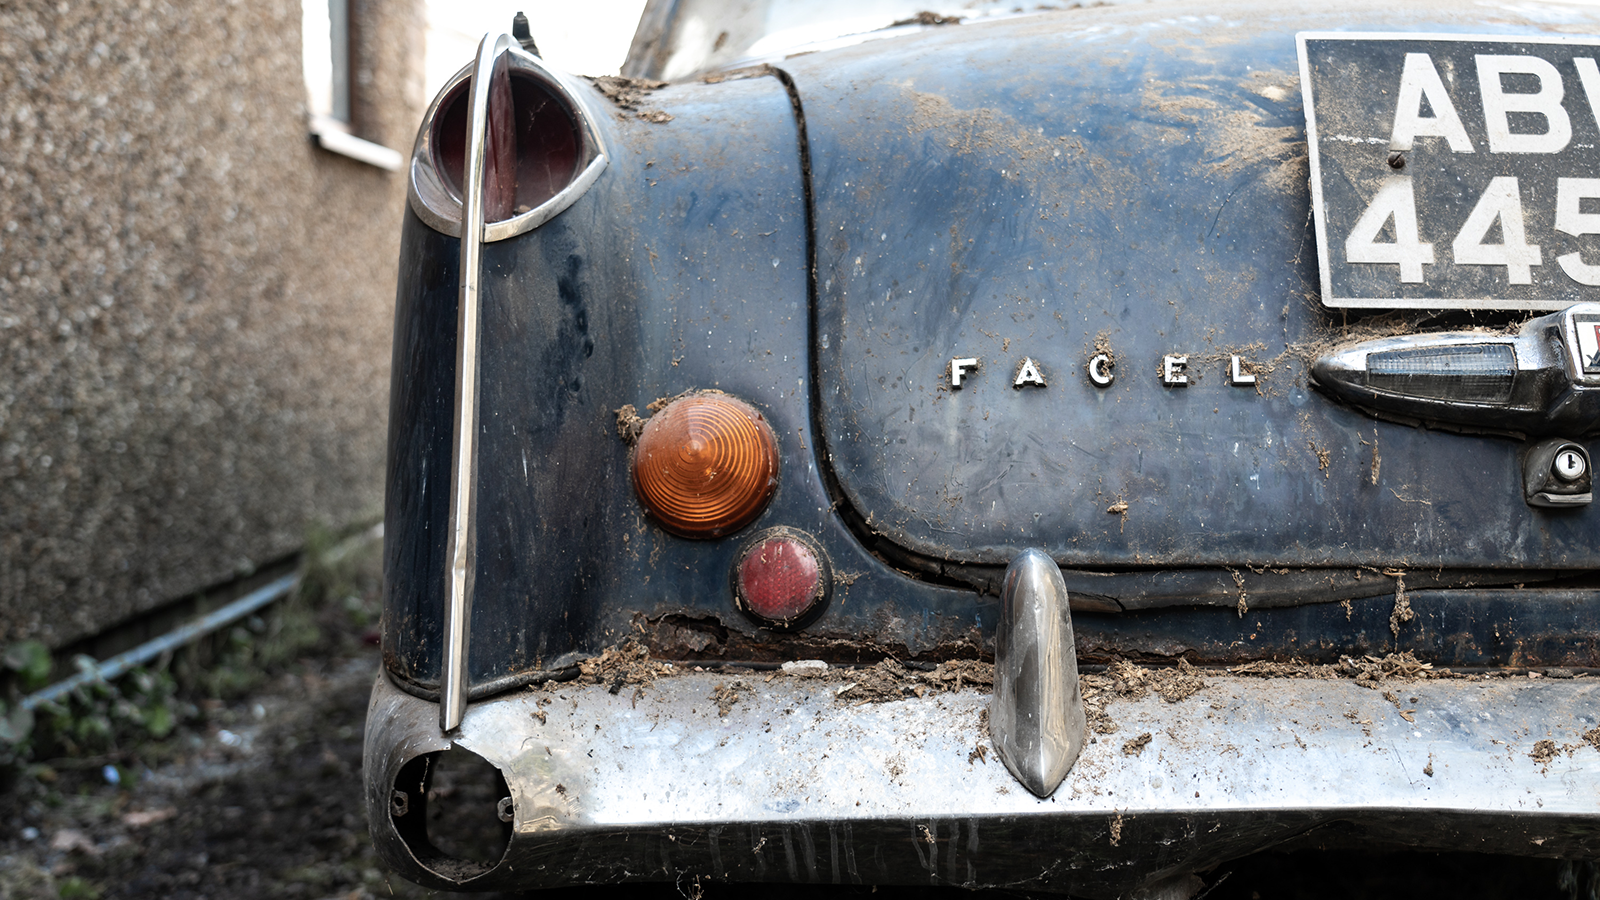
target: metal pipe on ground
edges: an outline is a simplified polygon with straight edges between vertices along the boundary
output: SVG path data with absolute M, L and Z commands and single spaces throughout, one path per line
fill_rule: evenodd
M 21 706 L 30 710 L 63 697 L 79 687 L 99 681 L 109 681 L 165 653 L 195 641 L 252 613 L 287 595 L 300 584 L 302 576 L 299 571 L 275 580 L 217 609 L 160 636 L 85 669 L 70 677 L 24 697 Z M 384 526 L 380 523 L 342 542 L 329 553 L 329 561 L 336 562 L 366 542 L 382 539 Z

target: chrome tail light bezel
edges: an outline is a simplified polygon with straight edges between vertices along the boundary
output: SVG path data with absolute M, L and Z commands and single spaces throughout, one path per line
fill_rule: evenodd
M 514 44 L 506 51 L 512 76 L 532 78 L 566 105 L 581 138 L 577 174 L 564 188 L 534 208 L 510 218 L 485 224 L 483 241 L 492 242 L 509 239 L 543 225 L 568 208 L 594 184 L 610 160 L 604 139 L 596 125 L 597 119 L 572 78 L 547 66 L 537 57 Z M 458 71 L 435 96 L 421 122 L 409 163 L 409 204 L 418 217 L 432 229 L 453 237 L 461 237 L 462 202 L 437 168 L 433 128 L 444 103 L 471 74 L 471 64 Z

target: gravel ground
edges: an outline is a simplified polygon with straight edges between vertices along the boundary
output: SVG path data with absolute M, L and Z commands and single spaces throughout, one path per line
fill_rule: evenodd
M 0 797 L 0 898 L 341 898 L 442 897 L 388 872 L 371 846 L 364 817 L 360 766 L 366 701 L 379 663 L 372 629 L 377 607 L 377 574 L 369 557 L 340 581 L 339 602 L 323 602 L 311 617 L 318 627 L 290 659 L 269 665 L 266 674 L 232 680 L 248 687 L 224 699 L 189 696 L 190 715 L 164 740 L 130 741 L 94 756 L 56 759 L 34 767 Z M 1455 854 L 1358 852 L 1304 842 L 1296 853 L 1265 853 L 1224 865 L 1205 876 L 1210 900 L 1243 900 L 1372 897 L 1503 897 L 1600 900 L 1600 878 L 1593 865 Z M 751 886 L 709 883 L 547 891 L 540 900 L 595 900 L 602 895 L 654 900 L 718 900 L 748 896 Z M 1016 892 L 973 894 L 951 889 L 761 886 L 764 900 L 873 895 L 873 900 L 1015 898 Z M 119 783 L 109 783 L 104 770 L 115 764 Z

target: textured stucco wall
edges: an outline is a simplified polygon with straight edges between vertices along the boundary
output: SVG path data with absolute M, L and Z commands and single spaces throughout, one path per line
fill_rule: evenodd
M 299 0 L 75 0 L 71 3 L 0 0 L 0 644 L 31 636 L 59 646 L 296 549 L 310 522 L 345 523 L 379 515 L 398 224 L 405 201 L 404 177 L 315 149 L 305 134 Z M 421 108 L 423 18 L 418 0 L 353 1 L 357 133 L 408 153 Z

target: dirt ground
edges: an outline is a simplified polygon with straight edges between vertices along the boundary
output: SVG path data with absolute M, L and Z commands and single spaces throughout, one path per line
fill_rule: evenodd
M 300 615 L 315 624 L 289 657 L 232 680 L 233 690 L 188 694 L 178 727 L 164 738 L 131 740 L 90 753 L 36 761 L 0 797 L 0 898 L 30 898 L 403 898 L 441 896 L 387 872 L 368 839 L 362 801 L 361 754 L 366 701 L 378 664 L 375 631 L 378 595 L 373 559 L 366 560 L 315 608 L 273 615 Z M 1355 852 L 1308 842 L 1294 852 L 1262 854 L 1224 865 L 1203 876 L 1211 900 L 1272 898 L 1423 897 L 1504 897 L 1597 900 L 1600 881 L 1592 865 L 1451 854 Z M 575 888 L 534 895 L 551 900 L 621 896 L 659 900 L 745 897 L 751 886 L 708 883 Z M 948 888 L 763 886 L 767 900 L 873 895 L 873 900 L 908 898 L 967 900 L 981 896 Z M 194 657 L 214 672 L 240 665 L 239 657 L 222 652 Z M 1021 896 L 1007 891 L 982 893 L 987 898 Z M 272 621 L 257 629 L 271 634 Z
M 376 553 L 367 552 L 341 575 L 338 596 L 300 598 L 309 608 L 282 609 L 219 638 L 222 647 L 203 646 L 168 664 L 172 669 L 203 667 L 210 676 L 180 691 L 180 725 L 162 739 L 121 740 L 92 753 L 37 761 L 0 798 L 0 897 L 308 898 L 417 897 L 431 894 L 384 871 L 367 837 L 361 787 L 362 737 L 367 698 L 378 663 L 375 627 L 378 606 Z M 292 658 L 267 664 L 264 671 L 233 673 L 273 654 L 231 652 L 228 643 L 289 641 Z

